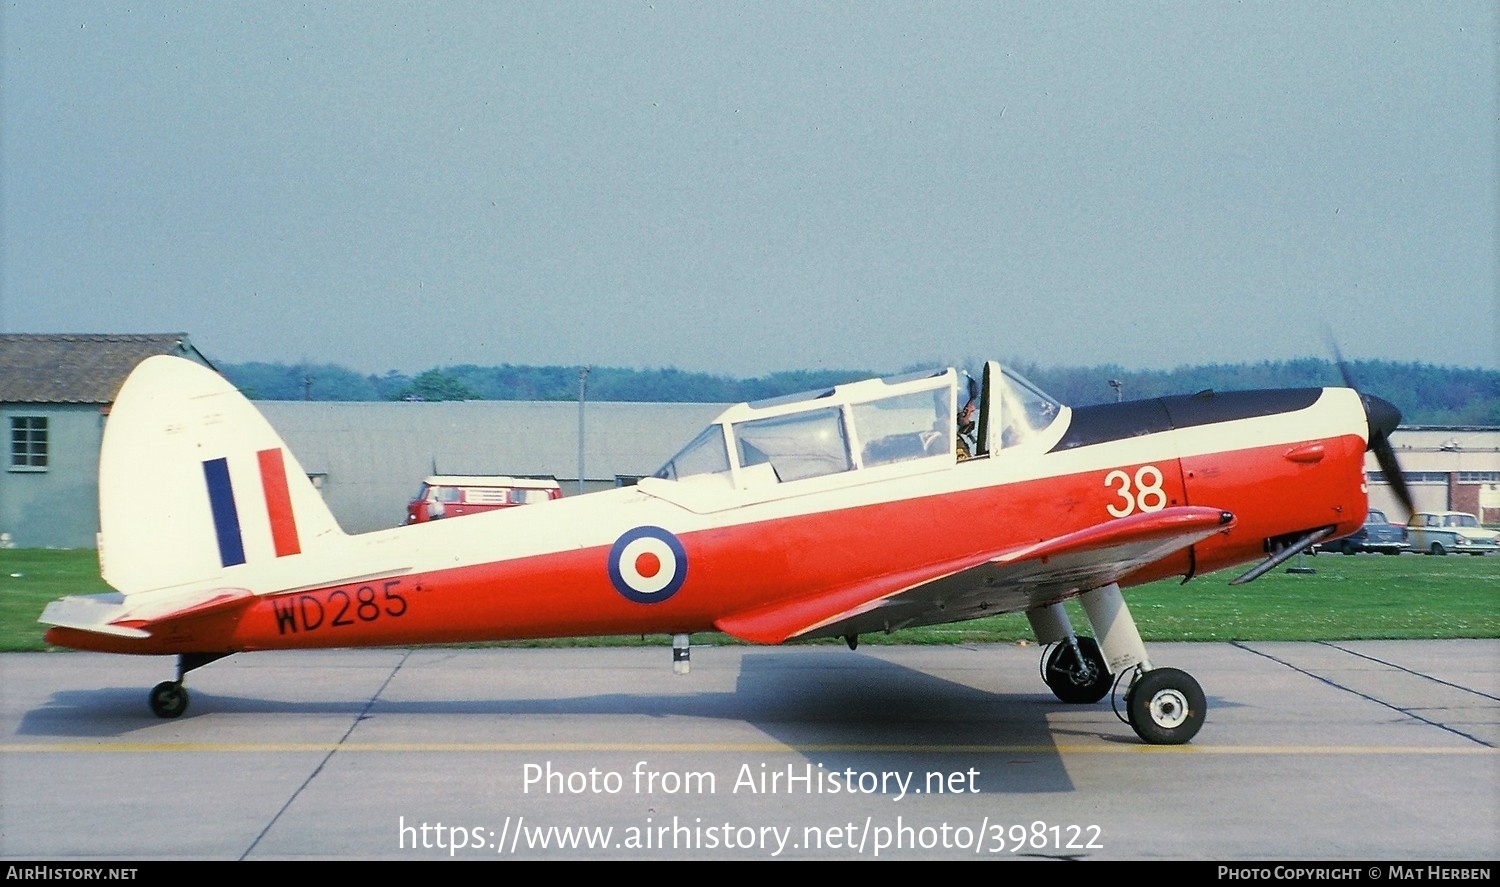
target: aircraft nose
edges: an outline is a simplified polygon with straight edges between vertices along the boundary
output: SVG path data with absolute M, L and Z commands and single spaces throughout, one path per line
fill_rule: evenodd
M 1367 449 L 1373 450 L 1379 441 L 1385 440 L 1400 425 L 1401 413 L 1392 403 L 1376 396 L 1365 394 L 1362 397 L 1367 415 L 1367 420 L 1369 432 Z

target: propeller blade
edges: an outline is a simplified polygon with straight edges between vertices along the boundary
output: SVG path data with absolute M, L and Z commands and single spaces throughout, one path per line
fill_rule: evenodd
M 1387 400 L 1361 392 L 1348 364 L 1343 358 L 1337 346 L 1330 338 L 1330 346 L 1334 352 L 1337 366 L 1346 386 L 1359 393 L 1366 412 L 1369 432 L 1367 450 L 1373 452 L 1389 486 L 1396 497 L 1409 514 L 1415 512 L 1414 502 L 1397 457 L 1389 441 L 1389 436 L 1399 425 L 1401 417 L 1400 411 Z
M 1416 511 L 1411 493 L 1405 480 L 1400 465 L 1387 437 L 1381 437 L 1372 444 L 1372 449 L 1388 483 L 1396 496 L 1409 515 Z
M 1330 335 L 1329 340 L 1329 346 L 1334 353 L 1335 362 L 1343 380 L 1345 386 L 1354 390 L 1359 391 L 1359 387 L 1353 377 L 1352 372 L 1348 364 L 1342 356 L 1341 352 L 1337 344 Z

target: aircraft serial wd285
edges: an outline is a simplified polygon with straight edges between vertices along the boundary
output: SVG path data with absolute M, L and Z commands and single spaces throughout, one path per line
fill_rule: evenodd
M 345 535 L 277 433 L 226 380 L 204 367 L 175 357 L 152 357 L 130 374 L 107 420 L 100 465 L 100 568 L 115 593 L 63 598 L 45 608 L 48 643 L 91 651 L 178 656 L 177 680 L 160 683 L 149 696 L 155 714 L 176 718 L 187 708 L 186 672 L 233 653 L 271 649 L 430 644 L 583 635 L 671 634 L 678 671 L 686 671 L 690 634 L 715 631 L 760 644 L 839 636 L 853 649 L 860 635 L 1024 610 L 1044 650 L 1043 679 L 1064 703 L 1097 703 L 1128 677 L 1123 707 L 1134 731 L 1149 744 L 1187 743 L 1205 721 L 1205 695 L 1191 675 L 1151 663 L 1120 590 L 1124 587 L 1259 561 L 1235 582 L 1250 581 L 1316 541 L 1357 531 L 1366 515 L 1365 450 L 1394 466 L 1387 437 L 1400 419 L 1393 405 L 1347 387 L 1198 394 L 1070 409 L 992 361 L 977 382 L 952 369 L 841 385 L 823 391 L 730 407 L 656 473 L 636 485 L 458 519 Z M 1062 603 L 1078 598 L 1094 637 L 1076 635 Z

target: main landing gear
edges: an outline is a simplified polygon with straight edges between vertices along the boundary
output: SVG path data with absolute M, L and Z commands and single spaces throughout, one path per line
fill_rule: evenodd
M 1045 658 L 1043 665 L 1043 680 L 1060 701 L 1071 704 L 1090 704 L 1102 700 L 1109 692 L 1113 678 L 1096 641 L 1092 637 L 1071 635 L 1056 644 Z
M 1144 743 L 1162 745 L 1189 743 L 1203 725 L 1206 712 L 1205 696 L 1199 684 L 1188 673 L 1172 668 L 1152 668 L 1146 655 L 1144 646 L 1118 586 L 1113 584 L 1081 594 L 1080 601 L 1098 639 L 1075 635 L 1061 603 L 1033 610 L 1027 614 L 1038 640 L 1051 646 L 1042 661 L 1042 679 L 1060 701 L 1071 704 L 1089 704 L 1101 701 L 1127 672 L 1131 678 L 1125 692 L 1125 719 Z
M 1205 717 L 1206 701 L 1200 686 L 1188 673 L 1172 668 L 1161 668 L 1137 672 L 1126 694 L 1125 699 L 1128 721 L 1141 739 L 1150 744 L 1182 744 L 1191 740 L 1201 727 Z
M 170 719 L 180 717 L 186 710 L 191 699 L 184 683 L 184 678 L 189 671 L 230 655 L 226 653 L 209 654 L 205 653 L 179 654 L 177 678 L 175 681 L 165 681 L 158 684 L 150 691 L 148 699 L 152 712 L 161 718 Z
M 169 719 L 179 717 L 187 708 L 190 697 L 181 679 L 174 681 L 165 681 L 155 686 L 149 694 L 149 702 L 152 712 L 161 718 Z

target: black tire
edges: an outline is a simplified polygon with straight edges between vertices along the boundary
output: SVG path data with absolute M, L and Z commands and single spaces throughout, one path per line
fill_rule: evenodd
M 1135 680 L 1127 694 L 1126 705 L 1130 724 L 1144 742 L 1155 745 L 1185 744 L 1193 738 L 1204 723 L 1206 712 L 1206 701 L 1200 685 L 1186 672 L 1170 668 L 1160 668 L 1143 673 Z
M 159 717 L 169 719 L 181 716 L 187 708 L 189 701 L 189 695 L 185 687 L 177 681 L 165 681 L 153 688 L 149 696 L 150 708 Z
M 1432 542 L 1430 548 L 1430 554 L 1437 556 L 1444 556 L 1448 553 L 1440 542 Z
M 1058 643 L 1048 655 L 1044 668 L 1044 679 L 1049 688 L 1060 701 L 1070 704 L 1090 704 L 1098 702 L 1109 693 L 1112 679 L 1097 642 L 1092 637 L 1080 636 L 1076 640 L 1084 661 L 1080 664 L 1074 656 L 1072 648 L 1066 643 Z

